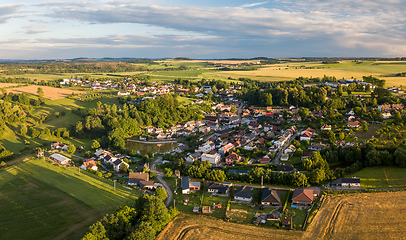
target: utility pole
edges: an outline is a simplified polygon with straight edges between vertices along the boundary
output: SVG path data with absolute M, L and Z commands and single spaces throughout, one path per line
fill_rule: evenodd
M 263 174 L 261 177 L 261 186 L 263 186 Z
M 114 191 L 116 191 L 116 181 L 114 181 Z
M 174 202 L 174 209 L 175 207 L 175 199 L 173 200 Z
M 177 182 L 178 178 L 175 178 L 176 181 L 175 186 L 175 190 L 177 187 Z
M 80 175 L 80 166 L 79 168 L 79 177 Z

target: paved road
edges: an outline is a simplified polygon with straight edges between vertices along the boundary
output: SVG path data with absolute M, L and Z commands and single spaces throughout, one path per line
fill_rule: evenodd
M 164 173 L 163 175 L 163 173 L 156 170 L 156 164 L 160 163 L 162 161 L 162 157 L 159 157 L 152 163 L 151 170 L 156 173 L 156 177 L 158 181 L 162 183 L 165 188 L 168 195 L 168 197 L 166 201 L 166 205 L 168 208 L 171 203 L 173 198 L 173 194 L 167 182 L 163 180 Z
M 285 144 L 279 152 L 274 161 L 272 164 L 279 164 L 280 162 L 280 160 L 281 156 L 285 149 L 289 147 L 294 139 L 296 138 L 301 130 L 298 130 L 290 139 L 286 144 L 285 142 Z

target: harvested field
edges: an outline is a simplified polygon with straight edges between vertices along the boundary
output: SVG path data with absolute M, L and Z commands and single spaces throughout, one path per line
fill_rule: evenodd
M 229 240 L 242 238 L 247 239 L 298 239 L 304 234 L 302 232 L 260 228 L 253 226 L 244 225 L 226 222 L 218 219 L 202 216 L 181 214 L 167 226 L 165 230 L 161 232 L 156 239 L 159 240 L 186 239 L 227 239 Z
M 328 196 L 323 203 L 319 212 L 314 218 L 307 231 L 294 231 L 274 229 L 235 224 L 212 218 L 202 216 L 182 214 L 169 224 L 165 230 L 158 236 L 157 240 L 176 239 L 241 239 L 241 237 L 247 239 L 335 239 L 405 239 L 406 231 L 404 227 L 406 223 L 406 203 L 404 200 L 406 197 L 406 191 L 398 192 L 361 193 L 353 194 Z
M 44 97 L 51 100 L 55 100 L 59 99 L 64 98 L 70 95 L 74 92 L 75 93 L 83 93 L 80 91 L 76 91 L 67 89 L 50 87 L 48 86 L 35 86 L 33 85 L 31 86 L 22 87 L 18 88 L 6 89 L 7 93 L 11 92 L 16 94 L 27 93 L 34 95 L 37 95 L 37 91 L 38 87 L 42 88 L 44 93 Z
M 16 83 L 0 83 L 0 88 L 3 88 L 13 86 L 17 86 L 21 84 Z

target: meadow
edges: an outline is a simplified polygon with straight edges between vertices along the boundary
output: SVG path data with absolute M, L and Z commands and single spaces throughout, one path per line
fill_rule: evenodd
M 361 181 L 361 187 L 368 188 L 386 188 L 393 187 L 391 188 L 402 187 L 406 187 L 406 169 L 394 167 L 367 167 L 358 172 L 351 175 L 351 177 L 359 177 Z
M 136 197 L 138 193 L 122 187 L 118 185 L 115 192 L 112 182 L 83 171 L 79 174 L 77 167 L 67 168 L 44 161 L 46 160 L 28 159 L 23 162 L 19 163 L 0 171 L 0 223 L 1 239 L 77 239 L 81 237 L 89 225 L 105 214 L 112 211 L 118 206 L 130 201 L 130 197 Z

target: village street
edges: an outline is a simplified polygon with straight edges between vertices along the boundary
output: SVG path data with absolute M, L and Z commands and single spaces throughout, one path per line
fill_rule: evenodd
M 165 203 L 168 208 L 171 203 L 173 198 L 173 194 L 167 182 L 163 180 L 164 173 L 160 172 L 156 170 L 156 164 L 158 164 L 162 161 L 162 157 L 159 157 L 152 163 L 151 170 L 156 173 L 156 177 L 158 181 L 162 183 L 165 188 L 168 195 L 168 198 L 166 199 L 166 203 Z

